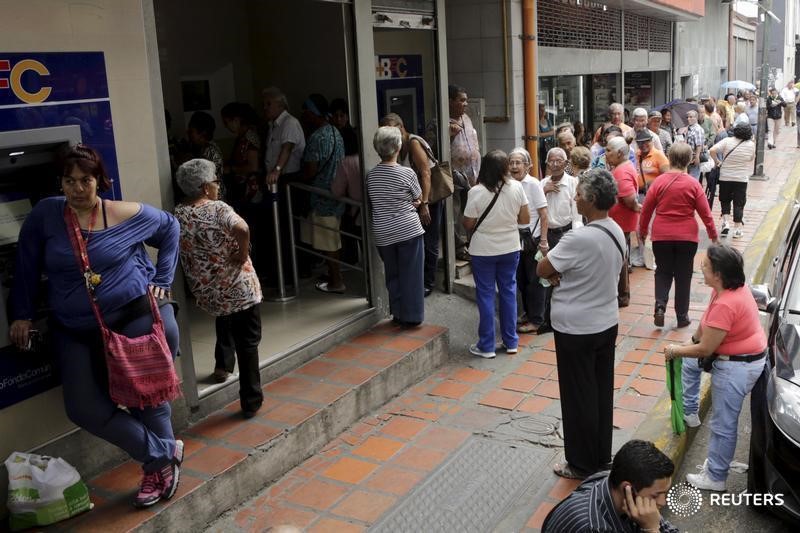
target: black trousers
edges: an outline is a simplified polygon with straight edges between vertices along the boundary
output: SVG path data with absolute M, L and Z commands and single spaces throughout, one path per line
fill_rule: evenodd
M 604 331 L 593 334 L 577 335 L 554 331 L 563 425 L 566 461 L 580 473 L 590 474 L 602 469 L 611 461 L 613 422 L 613 374 L 615 354 L 615 342 L 619 326 L 615 325 Z
M 439 243 L 441 230 L 443 207 L 443 201 L 439 201 L 428 206 L 431 219 L 431 224 L 423 227 L 425 231 L 424 238 L 424 287 L 428 289 L 433 289 L 435 285 L 437 267 L 439 255 Z
M 238 312 L 216 318 L 216 328 L 215 367 L 230 372 L 234 370 L 235 358 L 239 360 L 240 402 L 242 409 L 253 411 L 258 409 L 263 401 L 263 394 L 261 389 L 258 348 L 261 338 L 261 327 L 260 304 L 256 304 L 248 308 Z
M 743 219 L 743 212 L 746 201 L 747 182 L 719 181 L 719 198 L 721 206 L 721 213 L 724 215 L 729 215 L 731 211 L 731 201 L 733 204 L 733 218 L 735 223 L 742 223 Z
M 656 307 L 666 310 L 673 279 L 675 283 L 675 311 L 679 321 L 688 319 L 690 299 L 691 280 L 693 271 L 693 261 L 699 244 L 689 241 L 653 241 L 653 251 L 657 267 L 655 274 L 655 295 Z
M 531 240 L 527 248 L 524 245 L 520 255 L 520 259 L 517 269 L 517 286 L 521 295 L 522 305 L 529 322 L 538 326 L 544 322 L 545 304 L 547 289 L 540 284 L 536 271 L 538 263 L 535 258 L 540 239 L 531 237 L 530 231 L 525 230 L 525 234 L 520 230 L 520 239 L 526 238 Z

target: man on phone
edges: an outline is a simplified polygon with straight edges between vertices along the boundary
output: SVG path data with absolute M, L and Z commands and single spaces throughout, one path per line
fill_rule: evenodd
M 651 442 L 633 439 L 622 446 L 615 456 L 610 471 L 599 472 L 589 477 L 549 513 L 542 526 L 542 533 L 585 533 L 599 531 L 662 533 L 678 533 L 680 530 L 661 517 L 660 510 L 665 504 L 674 468 L 672 461 Z

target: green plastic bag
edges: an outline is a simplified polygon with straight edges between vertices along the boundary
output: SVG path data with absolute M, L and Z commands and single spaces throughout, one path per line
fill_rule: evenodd
M 8 498 L 7 506 L 10 514 L 9 524 L 12 531 L 47 525 L 61 521 L 91 509 L 92 505 L 89 499 L 88 489 L 81 479 L 78 471 L 63 459 L 25 453 L 13 452 L 5 462 L 9 477 Z
M 686 430 L 684 419 L 683 397 L 682 384 L 682 358 L 676 358 L 666 362 L 667 383 L 667 387 L 670 393 L 671 403 L 671 421 L 672 429 L 675 434 L 683 434 Z

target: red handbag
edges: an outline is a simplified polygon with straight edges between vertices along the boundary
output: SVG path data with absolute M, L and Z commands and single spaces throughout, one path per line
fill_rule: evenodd
M 171 401 L 181 396 L 180 382 L 174 368 L 172 355 L 165 337 L 163 322 L 154 297 L 148 289 L 148 295 L 154 320 L 152 330 L 149 334 L 132 338 L 117 333 L 108 328 L 103 319 L 94 295 L 94 287 L 100 283 L 100 276 L 92 271 L 89 264 L 86 239 L 84 240 L 76 215 L 69 207 L 65 206 L 64 216 L 71 243 L 80 269 L 83 273 L 90 302 L 101 331 L 108 374 L 110 397 L 116 404 L 133 408 L 155 407 L 165 402 Z M 95 210 L 90 223 L 90 234 L 96 215 Z

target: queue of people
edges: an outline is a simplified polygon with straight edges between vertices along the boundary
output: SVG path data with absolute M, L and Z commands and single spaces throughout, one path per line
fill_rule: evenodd
M 751 124 L 722 108 L 704 106 L 713 129 L 730 124 L 732 135 L 708 145 L 698 110 L 689 112 L 686 131 L 674 132 L 669 111 L 633 110 L 634 126 L 623 124 L 620 105 L 609 107 L 609 121 L 595 132 L 592 147 L 583 124 L 547 125 L 557 145 L 546 151 L 544 179 L 533 178 L 531 155 L 522 147 L 480 155 L 474 128 L 466 114 L 466 89 L 450 86 L 450 129 L 455 188 L 463 213 L 454 220 L 464 232 L 463 254 L 472 261 L 478 311 L 477 341 L 468 348 L 471 354 L 485 359 L 518 352 L 519 334 L 554 332 L 565 443 L 565 461 L 554 468 L 558 476 L 596 481 L 598 472 L 620 468 L 612 457 L 613 372 L 620 308 L 629 304 L 628 272 L 649 235 L 656 261 L 654 324 L 663 328 L 671 284 L 675 283 L 675 310 L 678 328 L 689 327 L 689 289 L 698 240 L 697 212 L 713 244 L 703 260 L 703 275 L 715 293 L 690 344 L 666 346 L 666 359 L 718 356 L 711 367 L 714 407 L 708 462 L 690 481 L 702 489 L 723 490 L 735 444 L 738 413 L 764 362 L 765 344 L 753 299 L 745 288 L 741 254 L 717 241 L 730 233 L 730 207 L 733 203 L 733 238 L 741 237 L 748 167 L 754 155 Z M 241 414 L 251 419 L 262 406 L 258 348 L 261 338 L 259 253 L 264 254 L 264 200 L 271 197 L 283 203 L 286 184 L 296 181 L 360 198 L 357 138 L 349 121 L 346 101 L 331 104 L 319 93 L 303 101 L 302 123 L 288 112 L 286 96 L 275 87 L 263 91 L 268 133 L 261 137 L 253 108 L 233 102 L 222 109 L 223 124 L 237 137 L 227 160 L 214 142 L 215 119 L 206 113 L 194 113 L 188 124 L 191 158 L 177 166 L 174 182 L 182 195 L 173 215 L 143 204 L 102 200 L 111 183 L 98 152 L 80 144 L 64 156 L 60 177 L 64 197 L 41 200 L 26 219 L 19 237 L 18 280 L 12 289 L 11 341 L 22 348 L 28 341 L 39 278 L 48 275 L 56 351 L 62 362 L 66 413 L 75 424 L 119 447 L 142 464 L 142 482 L 133 504 L 145 508 L 176 494 L 184 444 L 173 436 L 168 391 L 156 391 L 148 405 L 118 405 L 110 397 L 104 362 L 105 326 L 132 338 L 163 328 L 164 344 L 174 358 L 179 336 L 170 290 L 179 256 L 189 287 L 199 306 L 216 320 L 215 380 L 225 382 L 238 362 Z M 414 328 L 425 320 L 424 300 L 434 289 L 443 214 L 443 202 L 430 203 L 433 152 L 427 140 L 406 130 L 401 117 L 391 113 L 382 118 L 372 141 L 381 162 L 366 173 L 363 189 L 369 199 L 372 237 L 383 263 L 392 319 L 399 327 Z M 339 229 L 346 208 L 334 195 L 292 196 L 308 221 L 297 233 L 327 259 L 327 275 L 315 287 L 326 294 L 345 292 L 339 261 L 342 245 Z M 719 169 L 722 222 L 718 232 L 696 171 L 705 148 Z M 697 407 L 700 367 L 683 365 L 686 419 L 690 426 L 700 425 Z M 640 505 L 621 484 L 613 480 L 616 507 Z M 159 250 L 154 264 L 145 252 L 143 243 Z M 495 296 L 499 297 L 499 344 L 496 340 Z M 663 463 L 655 480 L 672 475 Z M 655 515 L 645 512 L 642 520 L 654 525 Z M 638 451 L 658 463 L 657 453 Z

